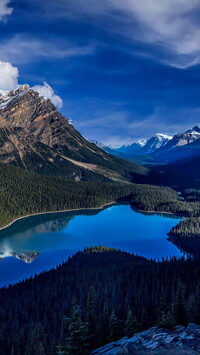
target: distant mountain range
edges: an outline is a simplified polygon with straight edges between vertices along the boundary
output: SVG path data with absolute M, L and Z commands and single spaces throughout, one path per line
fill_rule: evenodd
M 107 146 L 97 142 L 94 143 L 102 149 L 103 149 L 110 154 L 112 154 L 129 160 L 133 159 L 138 156 L 149 154 L 162 147 L 166 145 L 173 137 L 163 134 L 155 134 L 154 136 L 149 139 L 143 140 L 144 139 L 138 140 L 137 140 L 131 144 L 127 145 L 123 145 L 118 147 L 111 146 Z
M 120 147 L 115 148 L 111 146 L 105 146 L 101 144 L 97 143 L 98 147 L 99 146 L 107 152 L 111 154 L 116 155 L 128 160 L 136 162 L 139 164 L 144 165 L 167 164 L 178 160 L 198 155 L 200 152 L 200 129 L 197 125 L 191 129 L 173 136 L 169 136 L 164 134 L 156 134 L 149 139 L 145 140 L 138 140 L 129 145 L 124 145 Z
M 41 96 L 27 85 L 24 85 L 13 91 L 7 92 L 0 92 L 0 161 L 7 164 L 11 164 L 24 169 L 42 174 L 66 177 L 78 181 L 82 180 L 97 181 L 134 181 L 138 176 L 148 174 L 147 169 L 124 161 L 108 154 L 94 144 L 87 141 L 73 126 L 56 108 L 51 101 Z
M 166 145 L 156 150 L 151 154 L 143 158 L 143 163 L 158 164 L 166 164 L 190 157 L 200 154 L 200 127 L 196 126 L 190 129 L 185 132 L 174 135 L 172 139 L 168 141 Z
M 200 184 L 200 126 L 195 126 L 182 133 L 177 134 L 172 137 L 162 134 L 156 134 L 148 140 L 139 140 L 129 145 L 124 145 L 120 147 L 110 147 L 97 143 L 102 149 L 111 154 L 119 156 L 124 159 L 149 168 L 151 172 L 148 178 L 149 183 L 160 185 L 167 185 L 179 189 L 191 187 L 199 188 Z

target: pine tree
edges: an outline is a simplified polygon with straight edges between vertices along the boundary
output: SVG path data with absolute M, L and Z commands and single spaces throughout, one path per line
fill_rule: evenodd
M 27 346 L 25 350 L 25 354 L 30 355 L 38 354 L 39 355 L 45 355 L 43 340 L 44 339 L 44 335 L 42 327 L 40 323 L 37 323 L 34 328 L 30 331 L 28 339 L 28 342 Z
M 183 286 L 180 284 L 177 291 L 176 298 L 175 306 L 174 308 L 174 312 L 176 324 L 182 325 L 186 325 L 187 323 L 187 319 L 186 304 L 185 299 Z
M 166 295 L 164 293 L 160 299 L 160 300 L 158 308 L 158 318 L 157 323 L 158 327 L 169 329 L 171 329 L 173 328 L 175 324 L 175 320 L 173 314 L 169 305 L 166 299 Z
M 92 349 L 98 345 L 96 344 L 100 344 L 101 339 L 100 338 L 99 319 L 98 315 L 97 302 L 97 298 L 94 287 L 90 287 L 90 288 L 87 299 L 87 315 L 88 333 L 88 337 L 91 350 Z
M 88 354 L 87 332 L 87 325 L 81 321 L 81 314 L 80 307 L 77 305 L 73 305 L 71 313 L 71 317 L 68 320 L 69 324 L 68 329 L 68 335 L 66 339 L 65 338 L 64 354 L 69 355 L 83 355 Z
M 129 309 L 127 316 L 126 323 L 125 321 L 124 327 L 124 331 L 126 336 L 130 337 L 139 330 L 139 325 L 135 316 L 133 316 L 133 314 L 131 310 Z
M 172 312 L 171 313 L 169 309 L 168 311 L 165 311 L 160 314 L 160 318 L 158 324 L 157 323 L 158 327 L 159 327 L 167 329 L 172 329 L 174 327 L 175 323 L 175 322 Z
M 104 303 L 103 311 L 102 313 L 101 330 L 101 335 L 102 343 L 104 343 L 108 340 L 109 334 L 109 315 L 107 303 Z
M 192 295 L 189 297 L 188 304 L 188 322 L 192 323 L 196 323 L 197 316 L 196 307 L 196 301 L 194 295 Z
M 196 290 L 195 299 L 195 322 L 198 324 L 200 324 L 200 282 L 198 282 Z
M 116 316 L 114 311 L 112 311 L 109 322 L 109 340 L 111 341 L 115 341 L 119 339 L 121 334 L 120 333 L 120 329 L 119 322 Z
M 64 345 L 66 333 L 68 328 L 69 324 L 68 325 L 69 318 L 63 318 L 61 325 L 60 332 L 59 341 L 58 350 L 58 354 L 62 354 L 62 349 Z

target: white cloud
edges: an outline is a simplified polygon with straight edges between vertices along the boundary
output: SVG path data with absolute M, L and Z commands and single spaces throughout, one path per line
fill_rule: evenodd
M 0 61 L 0 89 L 3 90 L 11 90 L 15 89 L 18 85 L 18 78 L 19 74 L 18 69 L 8 62 L 6 62 Z
M 18 83 L 19 73 L 18 68 L 13 66 L 11 63 L 7 62 L 0 61 L 0 91 L 8 91 L 16 89 L 19 85 Z M 44 96 L 45 98 L 49 98 L 52 102 L 57 108 L 61 108 L 63 104 L 63 102 L 61 98 L 57 95 L 55 93 L 53 89 L 48 83 L 44 82 L 43 85 L 36 85 L 32 88 L 35 90 L 41 95 L 39 96 Z
M 89 21 L 105 30 L 117 35 L 123 36 L 129 41 L 147 43 L 159 51 L 154 56 L 152 48 L 146 50 L 146 55 L 153 57 L 169 65 L 183 69 L 200 64 L 200 27 L 198 19 L 198 14 L 200 10 L 200 0 L 110 0 L 102 0 L 98 2 L 91 0 L 63 0 L 57 1 L 53 0 L 49 0 L 47 7 L 45 2 L 35 0 L 42 9 L 42 14 L 51 19 L 57 17 L 69 17 L 75 20 Z M 43 40 L 19 34 L 8 40 L 0 43 L 0 58 L 5 61 L 10 61 L 16 64 L 21 64 L 49 58 L 70 58 L 72 57 L 93 54 L 96 49 L 96 44 L 87 44 L 83 45 L 72 43 L 67 40 L 59 42 L 53 39 Z M 12 8 L 8 7 L 10 0 L 0 0 L 0 21 L 3 16 L 12 12 Z M 145 55 L 145 53 L 136 52 L 135 55 Z
M 2 20 L 6 15 L 10 15 L 13 11 L 13 8 L 12 8 L 8 6 L 10 2 L 10 0 L 0 0 L 0 20 Z
M 95 18 L 96 24 L 101 26 L 108 31 L 125 36 L 128 40 L 132 40 L 150 44 L 157 47 L 165 56 L 157 54 L 157 58 L 167 64 L 181 68 L 185 68 L 196 65 L 200 63 L 200 28 L 198 16 L 200 9 L 200 1 L 198 0 L 117 0 L 101 0 L 98 4 L 93 0 L 79 0 L 75 1 L 71 0 L 57 2 L 50 0 L 50 5 L 47 11 L 51 12 L 51 16 L 79 17 L 86 18 L 87 22 L 89 18 Z
M 140 25 L 141 30 L 137 31 L 137 35 L 141 41 L 165 47 L 169 54 L 176 56 L 172 60 L 171 64 L 175 66 L 184 67 L 196 65 L 200 62 L 200 28 L 199 24 L 195 19 L 195 12 L 199 11 L 199 0 L 167 0 L 163 1 L 157 0 L 139 0 L 141 1 L 133 0 L 125 0 L 123 8 L 120 1 L 116 1 L 116 6 L 126 11 L 128 10 Z
M 55 93 L 53 89 L 48 83 L 44 82 L 43 81 L 43 85 L 35 85 L 32 89 L 38 92 L 40 96 L 42 96 L 51 100 L 54 105 L 58 108 L 61 108 L 63 104 L 63 102 L 61 98 L 57 95 Z

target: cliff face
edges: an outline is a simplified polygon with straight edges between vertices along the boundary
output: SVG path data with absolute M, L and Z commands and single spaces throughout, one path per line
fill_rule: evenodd
M 129 163 L 123 162 L 118 159 L 111 156 L 95 145 L 89 142 L 82 136 L 75 129 L 68 121 L 56 108 L 49 99 L 42 97 L 35 91 L 31 89 L 27 84 L 15 90 L 7 93 L 0 94 L 0 161 L 18 166 L 33 171 L 40 173 L 63 176 L 77 180 L 114 180 L 119 181 L 132 180 L 134 174 L 146 174 L 147 172 L 144 168 L 140 168 Z
M 124 354 L 131 355 L 133 354 L 138 355 L 144 355 L 150 353 L 153 355 L 161 355 L 159 354 L 168 355 L 180 354 L 185 355 L 198 355 L 200 352 L 200 326 L 191 323 L 187 327 L 181 326 L 177 326 L 171 331 L 154 327 L 136 334 L 131 338 L 124 338 L 116 342 L 109 343 L 103 347 L 92 352 L 92 355 L 120 355 Z
M 50 100 L 40 97 L 38 93 L 30 88 L 29 86 L 25 85 L 16 90 L 11 92 L 4 96 L 0 96 L 0 127 L 2 128 L 6 127 L 13 128 L 20 127 L 32 134 L 42 143 L 52 148 L 56 148 L 58 153 L 63 153 L 67 150 L 73 152 L 78 158 L 78 152 L 84 145 L 87 149 L 91 149 L 93 152 L 104 156 L 103 152 L 95 146 L 91 144 L 78 133 L 65 117 L 60 114 Z

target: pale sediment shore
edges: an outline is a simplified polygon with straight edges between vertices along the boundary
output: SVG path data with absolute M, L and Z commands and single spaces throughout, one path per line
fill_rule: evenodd
M 23 216 L 16 218 L 10 222 L 6 225 L 0 228 L 0 231 L 5 229 L 9 227 L 15 223 L 16 222 L 23 219 L 34 216 L 48 214 L 62 213 L 69 212 L 79 211 L 88 210 L 100 210 L 104 208 L 105 207 L 113 205 L 117 202 L 115 201 L 111 201 L 113 202 L 109 202 L 97 207 L 82 208 L 70 209 L 63 210 L 47 211 L 35 213 Z

